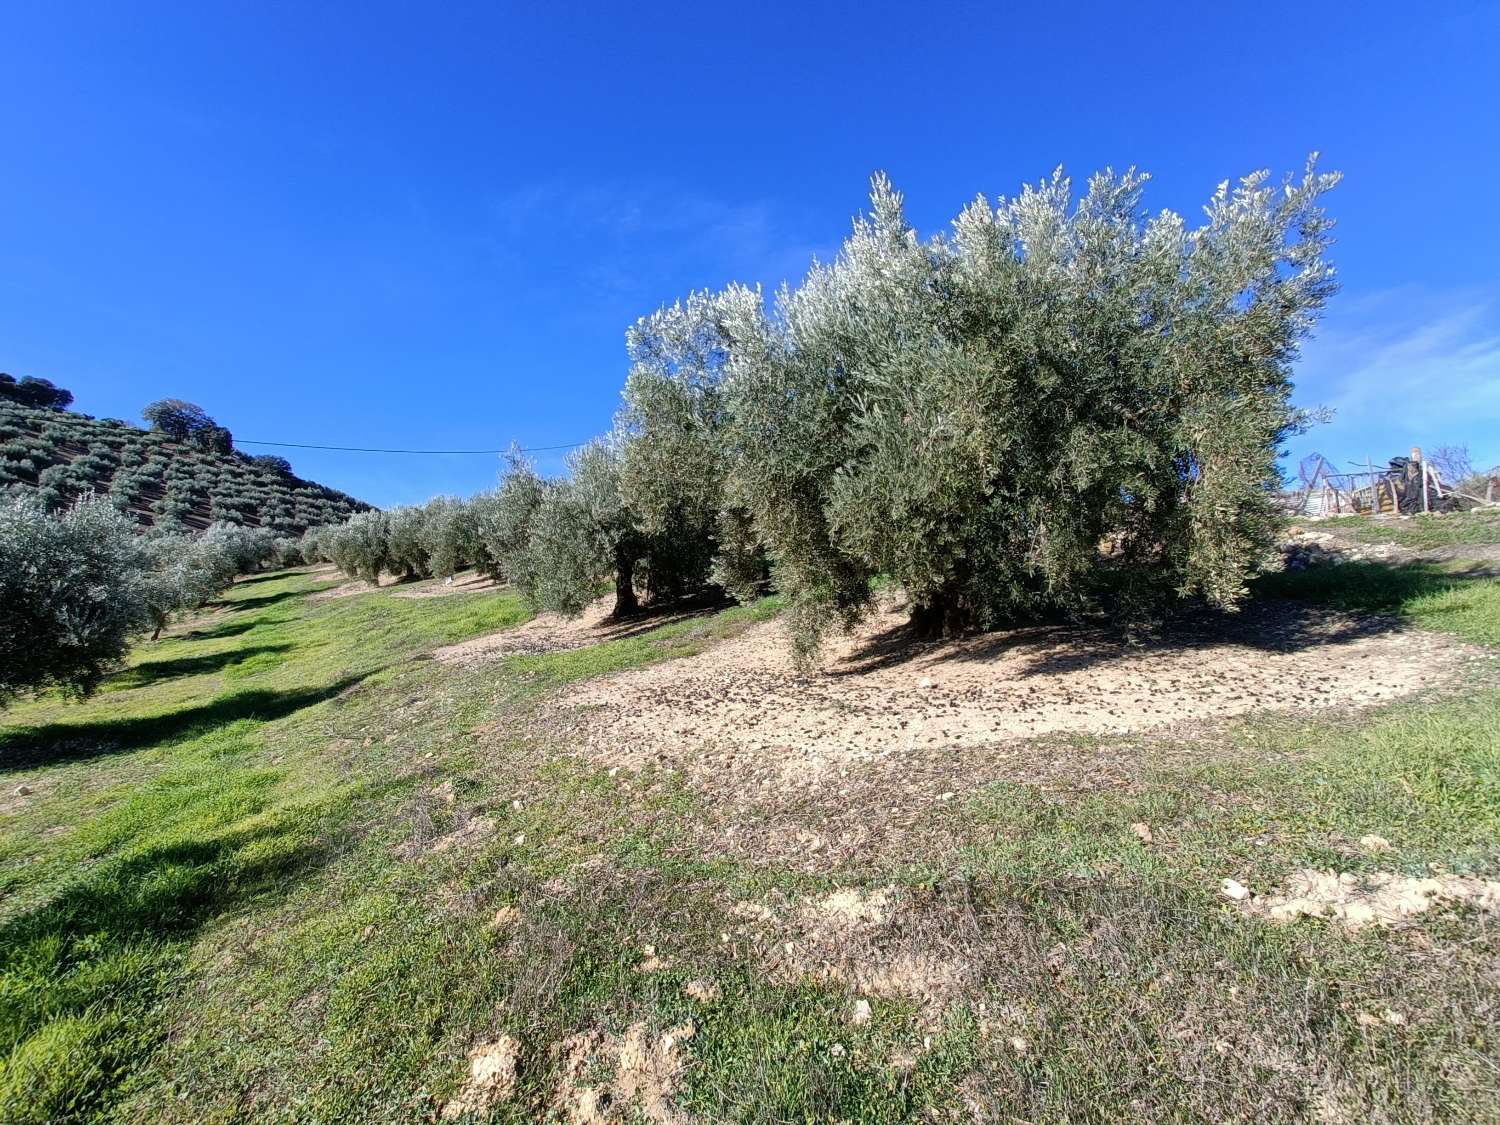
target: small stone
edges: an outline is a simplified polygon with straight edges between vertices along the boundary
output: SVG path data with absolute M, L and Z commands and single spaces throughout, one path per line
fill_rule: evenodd
M 861 1024 L 869 1022 L 872 1017 L 872 1011 L 870 1003 L 866 1000 L 860 999 L 855 1002 L 850 1019 L 852 1023 Z
M 1232 878 L 1227 877 L 1222 880 L 1220 891 L 1223 895 L 1235 901 L 1242 901 L 1250 896 L 1250 890 L 1242 884 Z
M 17 786 L 13 793 L 17 796 L 27 796 L 32 794 L 33 790 L 28 786 L 23 784 Z
M 847 1052 L 842 1044 L 834 1043 L 830 1049 L 830 1055 L 835 1058 L 843 1058 Z
M 1392 851 L 1393 847 L 1389 840 L 1377 834 L 1366 834 L 1360 838 L 1359 843 L 1362 848 L 1369 852 L 1380 853 Z
M 524 844 L 525 840 L 525 833 L 519 833 L 514 838 L 513 842 L 515 846 L 520 846 Z
M 1135 822 L 1131 824 L 1131 831 L 1145 844 L 1151 844 L 1153 841 L 1153 834 L 1149 825 L 1145 822 Z

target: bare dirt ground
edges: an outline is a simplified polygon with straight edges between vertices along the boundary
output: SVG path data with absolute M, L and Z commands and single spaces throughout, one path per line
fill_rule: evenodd
M 849 766 L 941 748 L 968 748 L 1056 734 L 1126 735 L 1264 710 L 1304 712 L 1384 702 L 1444 682 L 1462 659 L 1464 646 L 1434 634 L 1396 631 L 1390 622 L 1305 613 L 1285 605 L 1256 607 L 1237 618 L 1185 625 L 1157 642 L 1133 648 L 1104 633 L 1059 626 L 1011 630 L 938 645 L 910 643 L 900 613 L 887 609 L 837 645 L 813 675 L 796 672 L 779 622 L 763 624 L 699 657 L 648 667 L 579 685 L 570 702 L 600 711 L 592 717 L 593 743 L 612 764 L 638 767 L 654 761 L 716 776 L 770 771 L 779 784 L 815 789 L 834 782 Z
M 614 598 L 606 597 L 594 602 L 577 618 L 566 618 L 553 612 L 544 612 L 523 624 L 491 634 L 434 650 L 432 654 L 436 660 L 463 665 L 477 665 L 509 656 L 572 650 L 608 641 L 639 635 L 694 614 L 695 610 L 672 614 L 651 615 L 618 620 L 609 617 Z
M 1233 618 L 1212 617 L 1180 624 L 1154 643 L 1132 647 L 1103 631 L 1057 626 L 1012 630 L 946 643 L 913 643 L 897 608 L 891 606 L 834 646 L 811 675 L 797 672 L 780 622 L 765 623 L 703 654 L 575 684 L 557 718 L 583 752 L 602 764 L 635 770 L 651 766 L 682 772 L 691 785 L 716 797 L 693 845 L 715 852 L 820 871 L 899 848 L 933 806 L 998 781 L 1022 782 L 1058 792 L 1137 784 L 1146 758 L 1132 741 L 1143 734 L 1195 733 L 1194 745 L 1158 741 L 1149 758 L 1157 766 L 1173 753 L 1211 753 L 1213 725 L 1253 712 L 1327 713 L 1383 703 L 1449 682 L 1473 650 L 1439 634 L 1398 630 L 1393 620 L 1309 612 L 1287 603 L 1262 603 Z M 543 623 L 530 637 L 532 644 L 556 637 Z
M 394 596 L 413 599 L 422 599 L 468 593 L 482 592 L 500 589 L 503 585 L 483 574 L 471 571 L 455 575 L 450 579 L 433 579 L 404 585 L 399 589 L 393 591 Z
M 470 571 L 453 576 L 451 580 L 438 578 L 415 581 L 410 581 L 394 575 L 382 575 L 377 586 L 360 579 L 349 580 L 336 587 L 311 595 L 308 600 L 315 602 L 369 593 L 378 589 L 391 591 L 395 597 L 421 599 L 501 589 L 501 585 L 484 575 Z M 327 565 L 314 572 L 320 575 L 334 576 L 340 573 L 333 566 Z

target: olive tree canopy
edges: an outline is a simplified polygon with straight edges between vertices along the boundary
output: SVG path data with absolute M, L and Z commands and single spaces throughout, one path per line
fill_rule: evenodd
M 1279 445 L 1303 420 L 1290 401 L 1290 362 L 1335 283 L 1324 257 L 1331 225 L 1318 202 L 1339 177 L 1318 173 L 1310 162 L 1304 177 L 1276 186 L 1264 172 L 1218 188 L 1198 229 L 1169 211 L 1148 219 L 1140 207 L 1145 175 L 1100 173 L 1077 200 L 1062 173 L 993 206 L 980 197 L 957 217 L 950 234 L 922 241 L 906 219 L 901 197 L 882 176 L 874 181 L 871 205 L 832 264 L 816 265 L 801 286 L 781 293 L 770 311 L 747 289 L 722 293 L 720 326 L 729 342 L 725 376 L 727 489 L 748 511 L 774 562 L 799 650 L 808 654 L 831 623 L 856 619 L 870 601 L 872 577 L 887 573 L 908 591 L 919 627 L 945 631 L 1107 606 L 1132 624 L 1149 625 L 1173 600 L 1191 596 L 1230 608 L 1244 595 L 1247 578 L 1272 557 L 1278 520 L 1272 500 Z

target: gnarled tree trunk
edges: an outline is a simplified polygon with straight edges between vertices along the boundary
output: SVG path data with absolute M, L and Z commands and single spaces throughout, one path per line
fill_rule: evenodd
M 638 613 L 639 603 L 634 587 L 634 569 L 635 561 L 633 553 L 622 545 L 616 552 L 615 579 L 615 603 L 612 613 L 613 617 L 623 617 Z

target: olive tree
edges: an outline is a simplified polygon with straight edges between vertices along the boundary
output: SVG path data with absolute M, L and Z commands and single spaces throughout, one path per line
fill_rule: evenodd
M 635 586 L 636 566 L 644 551 L 645 539 L 632 512 L 625 506 L 620 490 L 620 452 L 618 446 L 605 439 L 597 439 L 569 456 L 569 477 L 549 484 L 532 522 L 532 551 L 538 561 L 530 595 L 539 606 L 569 615 L 580 613 L 611 580 L 615 591 L 614 616 L 625 616 L 640 608 Z
M 479 564 L 482 556 L 475 510 L 472 505 L 451 497 L 435 497 L 422 508 L 423 522 L 420 538 L 428 557 L 430 573 L 446 579 L 465 567 Z
M 534 604 L 538 604 L 538 587 L 541 566 L 534 542 L 533 527 L 537 515 L 552 485 L 539 476 L 532 465 L 517 448 L 507 455 L 507 465 L 497 489 L 474 497 L 471 501 L 476 541 L 483 554 L 478 563 L 492 579 L 507 581 Z
M 130 522 L 106 500 L 88 494 L 57 515 L 50 515 L 34 497 L 14 494 L 0 501 L 0 704 L 19 692 L 55 686 L 72 695 L 89 694 L 126 653 L 129 636 L 149 620 L 141 589 L 148 562 Z
M 946 632 L 1051 614 L 1111 608 L 1127 622 L 1148 626 L 1172 600 L 1190 596 L 1231 608 L 1243 597 L 1247 578 L 1274 555 L 1276 460 L 1281 442 L 1303 419 L 1290 403 L 1289 363 L 1335 284 L 1324 256 L 1331 229 L 1318 200 L 1337 180 L 1310 165 L 1302 178 L 1275 187 L 1262 172 L 1218 190 L 1197 230 L 1169 211 L 1148 220 L 1140 212 L 1144 175 L 1096 174 L 1076 203 L 1062 173 L 994 206 L 979 198 L 956 218 L 952 234 L 922 241 L 905 218 L 901 196 L 877 176 L 870 215 L 859 219 L 835 262 L 815 266 L 801 286 L 781 293 L 771 311 L 742 288 L 723 295 L 727 339 L 728 491 L 747 508 L 773 559 L 799 652 L 808 655 L 831 623 L 856 620 L 871 599 L 871 579 L 885 573 L 905 587 L 919 628 Z
M 725 326 L 742 294 L 732 291 L 721 295 L 698 293 L 637 322 L 627 333 L 627 348 L 632 362 L 617 423 L 622 452 L 620 470 L 622 496 L 651 545 L 657 587 L 676 586 L 681 594 L 702 585 L 707 575 L 706 559 L 713 562 L 712 578 L 741 597 L 758 592 L 767 575 L 765 559 L 746 508 L 734 501 L 726 489 L 730 461 L 726 440 L 729 416 L 725 385 L 732 344 Z
M 373 585 L 378 585 L 381 574 L 387 570 L 389 565 L 387 519 L 386 513 L 376 509 L 354 514 L 345 523 L 331 527 L 320 540 L 320 550 L 348 576 L 362 579 Z
M 157 638 L 174 613 L 201 607 L 231 585 L 250 554 L 245 543 L 227 529 L 213 529 L 202 535 L 175 533 L 153 534 L 142 537 L 141 544 L 147 560 L 147 568 L 140 581 L 141 596 L 153 627 L 152 640 Z
M 387 566 L 393 574 L 406 579 L 430 576 L 429 558 L 424 536 L 426 518 L 423 507 L 402 506 L 389 510 L 385 523 Z

